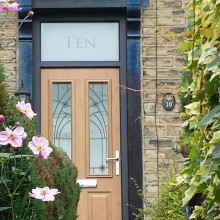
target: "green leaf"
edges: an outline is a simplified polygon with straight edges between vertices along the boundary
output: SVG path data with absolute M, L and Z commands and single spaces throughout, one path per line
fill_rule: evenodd
M 208 69 L 208 71 L 216 68 L 219 64 L 219 62 L 220 58 L 219 53 L 211 62 L 207 64 L 206 69 L 207 71 Z
M 219 4 L 220 4 L 220 0 L 216 0 L 216 5 Z
M 220 213 L 219 215 L 214 217 L 214 220 L 219 220 L 220 218 Z
M 211 144 L 215 144 L 219 142 L 220 142 L 220 131 L 217 131 L 213 133 L 213 137 L 210 142 Z
M 215 146 L 214 152 L 213 153 L 213 157 L 216 158 L 220 158 L 220 143 L 217 143 Z
M 192 199 L 195 194 L 197 190 L 197 187 L 194 185 L 190 185 L 190 188 L 189 189 L 185 191 L 185 197 L 183 199 L 183 206 L 187 205 L 188 202 Z
M 219 180 L 220 178 L 220 170 L 216 170 L 215 172 L 218 178 Z
M 0 157 L 6 158 L 9 159 L 19 158 L 26 157 L 36 157 L 33 155 L 14 155 L 10 153 L 0 153 Z
M 195 115 L 199 114 L 200 110 L 200 102 L 193 102 L 185 106 L 187 114 L 188 113 L 189 114 L 194 114 L 192 115 L 197 114 Z
M 217 202 L 220 202 L 220 184 L 214 186 L 214 191 L 215 199 L 213 199 Z
M 10 207 L 0 207 L 0 212 L 10 209 L 12 208 Z
M 200 165 L 200 168 L 197 173 L 197 175 L 201 176 L 199 177 L 199 181 L 194 183 L 195 184 L 198 186 L 199 186 L 203 183 L 204 183 L 210 178 L 209 171 L 210 170 L 209 166 L 202 165 L 201 167 Z
M 206 64 L 210 63 L 212 59 L 215 55 L 217 51 L 217 50 L 214 46 L 213 48 L 213 44 L 212 44 L 209 42 L 205 44 L 203 48 L 203 51 L 200 58 L 198 62 L 198 64 Z
M 198 126 L 201 127 L 205 125 L 208 125 L 213 122 L 213 119 L 220 116 L 220 105 L 217 106 L 207 113 L 202 119 L 199 123 Z

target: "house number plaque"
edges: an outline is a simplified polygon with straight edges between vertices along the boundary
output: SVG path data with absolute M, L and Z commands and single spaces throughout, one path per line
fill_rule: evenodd
M 169 111 L 173 109 L 174 109 L 176 103 L 174 95 L 170 93 L 166 93 L 163 98 L 162 103 L 165 110 Z

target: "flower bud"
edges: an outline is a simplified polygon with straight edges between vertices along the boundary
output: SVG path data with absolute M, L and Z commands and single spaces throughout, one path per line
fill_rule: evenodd
M 15 127 L 19 127 L 20 125 L 20 123 L 19 122 L 15 122 Z
M 2 123 L 6 120 L 5 119 L 3 115 L 0 115 L 0 123 Z
M 29 11 L 28 14 L 29 17 L 31 17 L 35 14 L 34 13 L 33 11 Z

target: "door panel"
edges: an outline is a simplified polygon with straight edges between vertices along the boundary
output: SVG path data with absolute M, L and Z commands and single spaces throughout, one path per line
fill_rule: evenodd
M 78 210 L 79 220 L 121 220 L 121 191 L 120 158 L 115 158 L 116 152 L 120 153 L 120 120 L 119 91 L 119 73 L 118 69 L 104 69 L 41 69 L 41 133 L 45 136 L 57 146 L 63 148 L 77 167 L 79 172 L 78 178 L 86 182 L 91 179 L 95 179 L 97 182 L 97 187 L 82 188 Z

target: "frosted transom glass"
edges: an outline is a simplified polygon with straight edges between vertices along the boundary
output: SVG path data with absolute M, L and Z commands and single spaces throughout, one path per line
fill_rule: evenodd
M 90 141 L 90 174 L 108 174 L 108 164 L 106 161 L 106 157 L 108 157 L 108 120 L 108 108 L 107 83 L 90 83 L 89 86 L 90 90 L 89 91 L 89 119 Z
M 87 23 L 81 22 L 83 23 L 41 23 L 41 60 L 44 61 L 119 61 L 119 24 L 115 22 L 111 22 Z
M 71 125 L 71 84 L 69 83 L 53 83 L 53 144 L 58 147 L 62 148 L 67 154 L 71 159 L 71 138 L 72 134 Z

